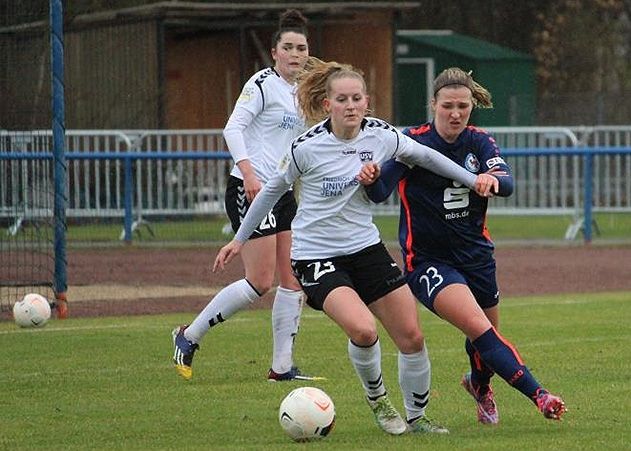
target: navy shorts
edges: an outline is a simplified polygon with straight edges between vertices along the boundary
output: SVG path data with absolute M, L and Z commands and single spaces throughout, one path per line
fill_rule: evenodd
M 297 208 L 297 203 L 294 196 L 293 191 L 290 190 L 281 197 L 248 239 L 253 239 L 265 236 L 274 235 L 280 232 L 291 230 L 291 224 L 296 214 Z M 225 208 L 228 216 L 231 222 L 232 228 L 235 233 L 238 229 L 250 206 L 246 198 L 242 180 L 231 175 L 227 184 L 225 199 Z
M 292 266 L 294 274 L 299 281 L 307 298 L 307 304 L 317 310 L 322 310 L 324 302 L 329 293 L 336 288 L 344 286 L 349 287 L 356 291 L 366 306 L 405 284 L 405 278 L 390 254 L 382 243 L 378 243 L 353 254 L 325 259 L 313 260 L 292 260 Z
M 432 312 L 436 313 L 433 306 L 435 298 L 440 291 L 451 284 L 464 284 L 469 287 L 477 302 L 483 309 L 493 307 L 499 303 L 499 293 L 496 278 L 496 261 L 492 259 L 486 265 L 473 269 L 459 269 L 447 264 L 430 260 L 424 260 L 416 264 L 414 270 L 406 274 L 406 278 L 412 292 L 419 301 Z

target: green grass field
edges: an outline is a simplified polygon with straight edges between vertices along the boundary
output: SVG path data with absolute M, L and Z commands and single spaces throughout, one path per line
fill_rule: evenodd
M 138 243 L 185 242 L 225 242 L 230 238 L 222 233 L 222 228 L 228 222 L 225 216 L 198 218 L 192 220 L 149 220 L 153 237 L 146 226 L 141 226 L 133 236 L 133 240 Z M 568 227 L 573 221 L 572 216 L 550 216 L 488 215 L 488 225 L 494 240 L 563 240 Z M 69 224 L 67 238 L 69 244 L 105 242 L 118 243 L 122 228 L 122 223 L 96 224 Z M 595 229 L 592 234 L 594 242 L 601 240 L 631 240 L 631 213 L 602 214 L 594 215 L 600 236 Z M 385 241 L 393 241 L 397 240 L 398 216 L 376 216 L 375 221 Z M 580 232 L 576 238 L 579 243 L 582 239 Z
M 210 332 L 196 356 L 193 380 L 186 382 L 177 376 L 171 364 L 171 327 L 191 319 L 193 314 L 132 317 L 53 320 L 42 329 L 18 329 L 12 322 L 0 322 L 0 387 L 0 449 L 126 450 L 189 449 L 277 449 L 404 449 L 461 450 L 549 449 L 576 450 L 601 449 L 629 449 L 631 434 L 627 416 L 631 409 L 631 328 L 631 292 L 504 299 L 502 306 L 502 332 L 515 343 L 534 374 L 552 391 L 563 396 L 570 411 L 560 423 L 544 419 L 527 399 L 498 379 L 494 384 L 502 421 L 497 428 L 477 425 L 474 403 L 458 384 L 467 364 L 460 333 L 423 309 L 421 314 L 433 367 L 433 384 L 429 415 L 450 428 L 450 436 L 387 436 L 378 429 L 362 397 L 361 388 L 347 357 L 345 337 L 327 317 L 306 307 L 296 347 L 297 362 L 305 370 L 328 377 L 327 381 L 311 383 L 325 390 L 336 403 L 337 428 L 320 443 L 295 444 L 281 431 L 276 412 L 283 397 L 300 383 L 268 383 L 265 379 L 271 352 L 270 310 L 245 311 Z M 388 338 L 382 333 L 384 377 L 396 406 L 402 407 L 396 377 L 396 353 Z

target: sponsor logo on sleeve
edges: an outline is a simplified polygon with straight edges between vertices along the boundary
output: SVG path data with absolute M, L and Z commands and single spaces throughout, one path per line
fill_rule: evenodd
M 289 153 L 288 153 L 283 156 L 279 162 L 278 166 L 278 170 L 283 173 L 287 171 L 288 167 L 289 167 L 290 157 Z
M 254 93 L 254 88 L 249 86 L 246 86 L 242 91 L 237 101 L 237 102 L 241 103 L 245 103 L 249 102 L 252 98 Z
M 488 159 L 486 162 L 487 167 L 490 168 L 491 168 L 500 164 L 505 164 L 504 160 L 500 157 L 495 157 Z

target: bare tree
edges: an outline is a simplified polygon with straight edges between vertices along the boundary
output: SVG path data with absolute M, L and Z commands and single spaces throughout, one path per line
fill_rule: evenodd
M 631 5 L 629 0 L 557 0 L 550 3 L 548 8 L 538 14 L 537 19 L 540 25 L 535 33 L 534 55 L 537 61 L 537 68 L 540 108 L 549 103 L 555 103 L 559 109 L 597 112 L 595 121 L 612 123 L 627 122 L 631 119 L 631 110 L 619 98 L 631 96 L 631 28 L 629 11 Z

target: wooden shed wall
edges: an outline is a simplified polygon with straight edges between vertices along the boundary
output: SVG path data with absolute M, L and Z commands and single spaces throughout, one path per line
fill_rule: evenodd
M 66 127 L 75 129 L 186 128 L 223 128 L 243 84 L 254 72 L 270 63 L 270 39 L 275 27 L 254 27 L 223 29 L 169 29 L 157 18 L 138 22 L 104 23 L 67 29 L 65 35 Z M 311 23 L 309 40 L 312 54 L 323 59 L 349 63 L 364 71 L 375 115 L 392 121 L 392 57 L 393 15 L 391 11 L 378 11 L 352 15 L 324 17 Z M 46 69 L 42 81 L 33 76 L 28 82 L 18 76 L 21 72 L 15 69 L 36 60 L 39 67 L 48 65 L 48 54 L 34 44 L 15 56 L 15 68 L 5 71 L 15 75 L 4 85 L 16 87 L 2 94 L 4 105 L 29 104 L 31 111 L 35 93 L 40 88 L 43 100 L 48 98 L 50 83 Z M 48 117 L 31 118 L 27 125 L 21 117 L 22 127 L 48 128 Z M 5 129 L 10 124 L 6 117 L 14 117 L 4 108 L 0 108 L 0 120 L 4 117 Z M 46 111 L 48 103 L 40 109 Z
M 232 110 L 234 102 L 241 89 L 239 62 L 238 36 L 235 32 L 218 31 L 211 34 L 187 36 L 168 36 L 165 40 L 165 116 L 164 127 L 172 129 L 189 128 L 222 128 Z
M 108 129 L 123 128 L 160 128 L 160 105 L 161 99 L 159 82 L 158 31 L 157 23 L 153 21 L 135 23 L 115 24 L 67 32 L 65 37 L 66 121 L 67 128 Z
M 370 105 L 374 115 L 390 122 L 393 118 L 392 86 L 393 80 L 392 60 L 393 42 L 393 26 L 391 13 L 368 13 L 356 18 L 353 23 L 341 26 L 333 24 L 324 26 L 320 45 L 322 58 L 351 64 L 363 71 L 370 96 Z
M 241 37 L 238 30 L 216 31 L 185 35 L 177 35 L 167 30 L 165 41 L 165 128 L 222 128 L 231 112 L 242 85 L 252 74 L 266 65 L 262 52 L 269 60 L 273 29 L 248 29 Z M 325 60 L 333 60 L 352 64 L 363 71 L 367 82 L 374 114 L 387 120 L 392 120 L 392 48 L 393 24 L 391 12 L 376 12 L 334 22 L 325 22 L 318 30 L 312 25 L 309 39 L 311 54 Z M 260 49 L 254 44 L 255 40 L 259 42 Z
M 44 31 L 22 35 L 18 34 L 6 34 L 0 35 L 0 129 L 15 130 L 42 129 L 50 127 L 50 53 L 48 37 Z

